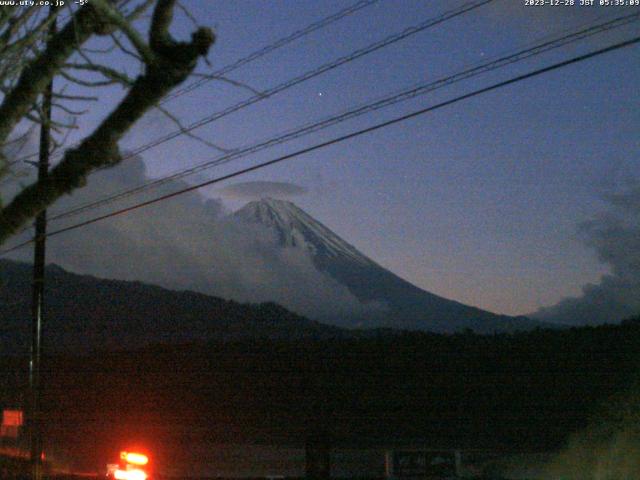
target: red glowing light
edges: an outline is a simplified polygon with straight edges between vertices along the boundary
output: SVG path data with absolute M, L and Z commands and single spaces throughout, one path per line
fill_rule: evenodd
M 118 469 L 114 471 L 114 478 L 117 480 L 147 480 L 147 474 L 142 470 L 138 469 L 124 470 Z
M 16 410 L 6 409 L 3 410 L 2 423 L 3 426 L 7 426 L 18 427 L 23 425 L 23 412 L 20 410 Z
M 129 452 L 123 451 L 120 455 L 121 459 L 125 461 L 125 462 L 129 464 L 142 466 L 147 464 L 149 460 L 147 456 L 143 454 L 139 453 Z

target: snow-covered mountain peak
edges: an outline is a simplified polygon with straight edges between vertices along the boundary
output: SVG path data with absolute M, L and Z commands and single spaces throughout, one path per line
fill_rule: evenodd
M 322 224 L 291 202 L 269 198 L 265 198 L 258 201 L 250 202 L 234 214 L 236 218 L 249 223 L 261 224 L 274 231 L 281 245 L 285 246 L 306 248 L 314 257 L 342 257 L 366 265 L 376 265 L 375 263 Z
M 362 312 L 345 317 L 343 313 L 336 313 L 336 317 L 326 320 L 339 325 L 353 326 L 386 327 L 431 331 L 452 332 L 467 328 L 486 333 L 533 328 L 540 324 L 524 318 L 501 316 L 447 299 L 421 289 L 404 280 L 365 256 L 329 229 L 291 202 L 266 198 L 249 203 L 233 214 L 235 220 L 251 226 L 259 225 L 269 230 L 281 247 L 299 248 L 309 252 L 315 267 L 347 288 L 363 305 Z

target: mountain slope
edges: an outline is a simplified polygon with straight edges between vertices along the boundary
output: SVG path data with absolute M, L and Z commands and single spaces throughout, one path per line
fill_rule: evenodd
M 305 338 L 321 339 L 349 335 L 341 329 L 306 319 L 272 303 L 254 304 L 243 304 L 189 291 L 174 291 L 137 282 L 98 279 L 94 277 L 70 273 L 55 265 L 46 268 L 46 308 L 44 335 L 47 350 L 87 351 L 95 349 L 129 349 L 155 343 L 178 343 L 217 340 L 234 340 L 262 338 L 295 340 Z M 0 351 L 4 353 L 27 353 L 29 348 L 31 285 L 31 265 L 0 259 Z
M 291 202 L 271 199 L 264 199 L 260 201 L 251 202 L 234 214 L 235 218 L 246 223 L 262 225 L 272 232 L 280 246 L 307 249 L 316 267 L 347 287 L 363 303 L 375 302 L 386 306 L 386 310 L 366 318 L 348 319 L 331 319 L 333 323 L 343 326 L 362 325 L 368 327 L 385 327 L 442 332 L 452 332 L 469 328 L 481 333 L 529 329 L 544 325 L 528 318 L 499 315 L 441 297 L 421 289 L 404 280 L 376 263 Z

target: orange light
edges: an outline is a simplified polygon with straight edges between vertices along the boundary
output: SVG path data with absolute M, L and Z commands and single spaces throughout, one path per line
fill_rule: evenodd
M 142 466 L 148 464 L 148 458 L 146 455 L 138 453 L 122 451 L 120 456 L 125 462 L 130 464 Z
M 18 427 L 23 425 L 23 414 L 22 410 L 16 410 L 4 409 L 2 417 L 2 426 L 11 426 Z
M 147 480 L 147 474 L 143 471 L 139 469 L 125 470 L 118 469 L 114 471 L 114 478 L 117 480 Z

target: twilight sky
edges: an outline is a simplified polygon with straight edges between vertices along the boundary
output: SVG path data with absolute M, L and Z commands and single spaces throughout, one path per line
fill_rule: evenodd
M 610 208 L 612 194 L 632 188 L 640 176 L 640 50 L 636 45 L 480 96 L 414 119 L 200 191 L 205 198 L 223 199 L 228 209 L 241 206 L 247 189 L 253 196 L 277 182 L 272 194 L 290 199 L 380 264 L 425 290 L 491 311 L 523 315 L 581 293 L 583 285 L 596 283 L 613 268 L 594 242 L 584 241 L 585 226 Z M 437 79 L 491 58 L 634 10 L 617 7 L 527 7 L 519 0 L 497 1 L 358 59 L 193 132 L 225 148 L 238 148 L 418 83 Z M 262 91 L 355 50 L 465 3 L 460 1 L 382 0 L 228 75 Z M 218 38 L 209 56 L 211 66 L 201 65 L 198 72 L 212 71 L 355 2 L 326 0 L 237 1 L 189 0 L 184 2 L 199 23 L 215 27 Z M 202 181 L 412 111 L 512 76 L 640 34 L 640 22 L 402 103 L 188 178 L 188 182 Z M 187 124 L 253 95 L 248 90 L 214 80 L 164 105 Z M 147 176 L 155 178 L 218 156 L 217 151 L 184 136 L 143 153 Z M 177 128 L 157 111 L 147 116 L 129 135 L 122 147 L 131 149 Z M 77 136 L 87 132 L 120 94 L 106 89 L 103 102 L 84 118 Z M 181 36 L 195 28 L 186 17 L 178 14 L 175 32 Z M 130 214 L 131 222 L 148 220 L 144 209 Z M 263 182 L 246 187 L 234 183 Z

